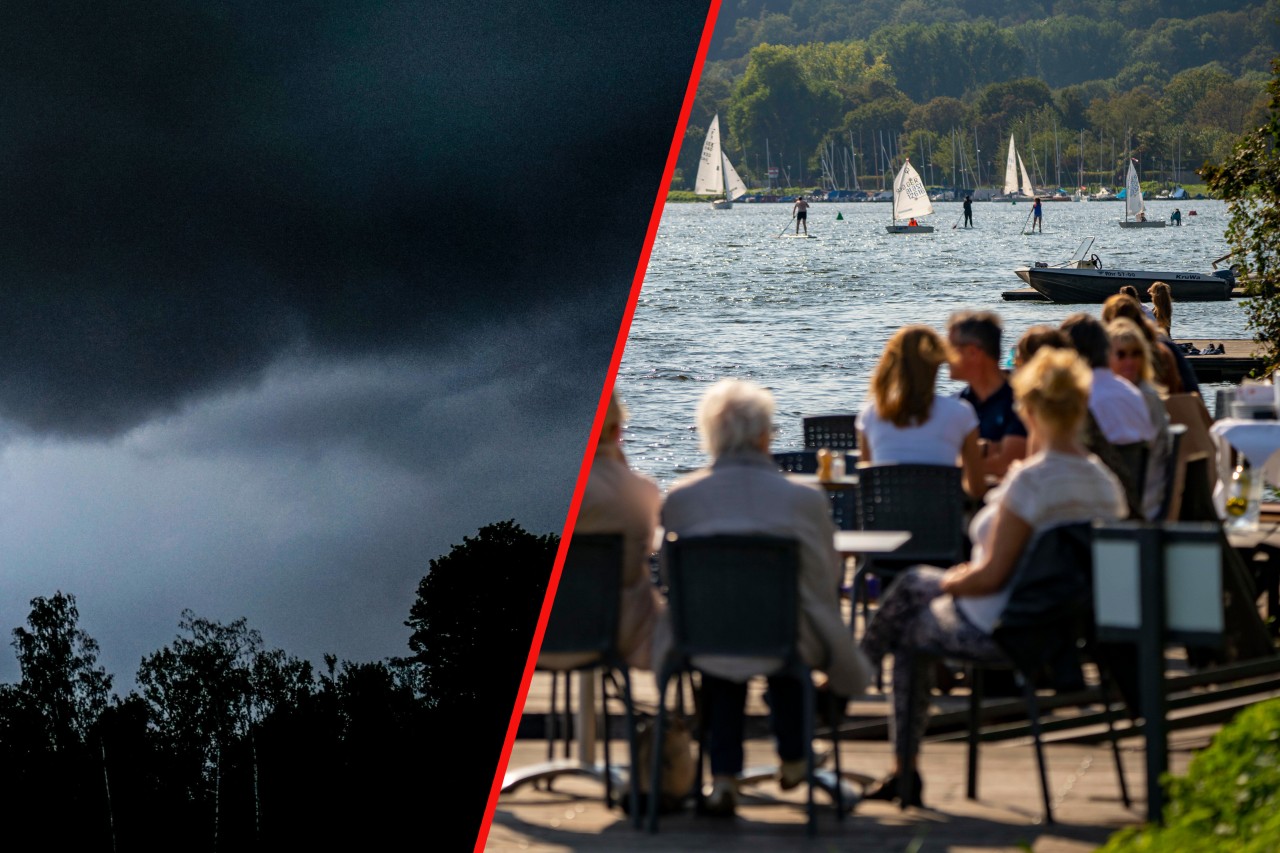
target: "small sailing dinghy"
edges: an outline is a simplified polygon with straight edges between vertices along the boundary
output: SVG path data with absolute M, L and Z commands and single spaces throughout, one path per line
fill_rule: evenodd
M 1119 221 L 1119 226 L 1123 228 L 1163 228 L 1166 224 L 1163 218 L 1148 218 L 1145 212 L 1143 197 L 1134 162 L 1131 158 L 1128 167 L 1125 190 L 1125 220 Z
M 914 224 L 898 225 L 899 220 L 906 220 L 910 223 L 915 221 L 917 217 L 931 215 L 934 211 L 930 200 L 919 175 L 910 164 L 907 159 L 893 181 L 892 212 L 892 224 L 885 227 L 889 234 L 920 233 L 933 233 L 933 226 Z
M 716 113 L 708 129 L 695 181 L 694 190 L 697 194 L 723 196 L 711 201 L 711 207 L 718 210 L 731 209 L 733 200 L 747 194 L 747 187 L 736 171 L 723 151 L 718 114 Z
M 1010 201 L 1015 202 L 1020 199 L 1031 199 L 1034 195 L 1034 189 L 1021 157 L 1017 152 L 1013 135 L 1010 136 L 1003 189 L 1003 194 L 992 199 L 994 201 Z

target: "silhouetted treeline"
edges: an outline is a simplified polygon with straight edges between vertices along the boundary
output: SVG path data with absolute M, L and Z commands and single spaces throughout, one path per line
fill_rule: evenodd
M 12 631 L 22 673 L 18 684 L 0 685 L 0 806 L 7 840 L 37 842 L 50 849 L 131 851 L 287 849 L 305 843 L 324 849 L 379 849 L 412 837 L 431 841 L 435 850 L 468 849 L 474 843 L 556 549 L 557 536 L 534 536 L 510 520 L 487 526 L 431 564 L 405 624 L 413 628 L 412 655 L 376 662 L 351 664 L 326 655 L 324 672 L 282 650 L 265 648 L 261 636 L 241 619 L 225 625 L 183 612 L 175 641 L 141 661 L 136 690 L 123 697 L 111 695 L 112 677 L 97 665 L 98 644 L 80 629 L 75 596 L 60 592 L 33 600 L 27 626 Z

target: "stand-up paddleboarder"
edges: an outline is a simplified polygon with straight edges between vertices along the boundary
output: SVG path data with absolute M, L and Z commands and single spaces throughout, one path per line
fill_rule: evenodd
M 970 195 L 966 195 L 963 202 L 964 226 L 965 228 L 969 228 L 973 226 L 972 215 L 972 199 Z
M 801 226 L 804 225 L 804 232 L 807 237 L 807 210 L 809 206 L 808 202 L 802 197 L 798 197 L 793 207 L 793 215 L 796 221 L 796 234 L 799 235 Z

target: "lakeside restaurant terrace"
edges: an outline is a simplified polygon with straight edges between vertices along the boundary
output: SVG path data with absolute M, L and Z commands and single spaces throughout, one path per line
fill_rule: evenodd
M 1268 459 L 1280 446 L 1280 426 L 1274 419 L 1210 418 L 1195 395 L 1169 401 L 1174 439 L 1158 521 L 1096 522 L 1049 528 L 1027 545 L 1012 576 L 1012 593 L 997 631 L 1018 683 L 982 687 L 993 662 L 926 650 L 922 656 L 941 678 L 937 694 L 902 693 L 930 707 L 918 765 L 924 780 L 923 803 L 862 798 L 896 762 L 889 740 L 895 675 L 916 670 L 882 667 L 867 692 L 852 698 L 834 731 L 818 690 L 807 706 L 814 763 L 810 784 L 780 785 L 761 683 L 748 689 L 745 728 L 746 763 L 732 820 L 701 814 L 700 785 L 672 813 L 630 812 L 629 706 L 643 718 L 659 705 L 654 673 L 633 671 L 610 652 L 617 614 L 605 614 L 599 649 L 614 670 L 629 672 L 629 680 L 601 680 L 596 665 L 536 675 L 488 841 L 489 849 L 789 849 L 835 842 L 873 849 L 1093 849 L 1117 828 L 1160 816 L 1163 792 L 1153 781 L 1166 771 L 1180 772 L 1221 723 L 1252 702 L 1280 695 L 1280 664 L 1274 645 L 1280 544 L 1280 508 L 1250 493 L 1245 517 L 1223 529 L 1216 479 L 1231 493 L 1235 457 L 1249 456 L 1259 485 Z M 963 560 L 965 517 L 974 510 L 961 491 L 959 468 L 888 463 L 859 466 L 848 453 L 857 437 L 830 417 L 810 448 L 774 454 L 787 478 L 825 491 L 837 533 L 831 545 L 845 563 L 840 615 L 852 637 L 864 637 L 885 601 L 875 590 L 909 564 L 951 565 Z M 672 606 L 677 652 L 685 664 L 661 674 L 694 685 L 700 674 L 691 656 L 740 647 L 758 656 L 772 631 L 780 639 L 779 660 L 795 660 L 796 610 L 794 560 L 776 537 L 661 537 L 666 575 L 653 570 Z M 600 551 L 595 566 L 571 549 L 547 640 L 586 636 L 598 602 L 617 598 L 617 589 L 589 587 L 620 565 L 621 539 L 613 552 Z M 1020 626 L 1008 615 L 1031 602 L 1026 592 L 1050 552 L 1066 553 L 1065 609 L 1039 601 L 1029 623 Z M 773 558 L 785 582 L 765 594 L 751 594 Z M 710 621 L 733 640 L 725 649 L 698 638 L 699 624 Z M 679 710 L 697 736 L 700 696 Z M 610 743 L 608 787 L 598 737 Z M 837 789 L 847 808 L 841 818 L 833 806 Z M 768 615 L 772 599 L 791 622 Z M 1062 667 L 1066 648 L 1085 650 Z M 581 539 L 607 545 L 607 534 Z M 601 689 L 608 714 L 598 714 Z

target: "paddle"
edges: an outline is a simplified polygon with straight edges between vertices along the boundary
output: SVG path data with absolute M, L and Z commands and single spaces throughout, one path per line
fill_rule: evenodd
M 960 222 L 963 217 L 963 210 L 960 215 L 957 219 L 955 223 L 951 227 L 954 231 L 958 226 Z
M 1021 233 L 1025 235 L 1031 233 L 1027 231 L 1027 227 L 1031 219 L 1034 209 L 1028 213 L 1027 219 L 1022 227 Z
M 783 236 L 791 226 L 791 223 L 795 221 L 795 216 L 794 211 L 789 221 L 782 231 L 777 235 L 779 238 Z

